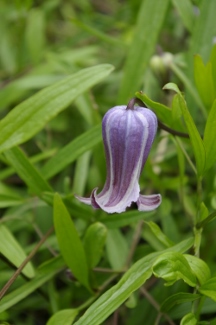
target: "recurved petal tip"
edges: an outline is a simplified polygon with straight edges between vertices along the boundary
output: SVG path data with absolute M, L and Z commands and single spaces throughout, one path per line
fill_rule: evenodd
M 76 195 L 74 195 L 76 199 L 77 199 L 81 202 L 88 205 L 91 205 L 91 198 L 87 198 Z
M 152 195 L 139 195 L 139 198 L 137 202 L 138 210 L 141 211 L 150 211 L 154 210 L 161 204 L 162 200 L 161 195 L 159 194 L 156 194 Z

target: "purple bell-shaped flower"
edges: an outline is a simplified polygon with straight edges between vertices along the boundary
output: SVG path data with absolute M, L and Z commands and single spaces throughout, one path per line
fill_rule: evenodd
M 102 127 L 103 140 L 105 149 L 107 169 L 107 177 L 104 187 L 101 192 L 97 195 L 97 187 L 93 190 L 90 198 L 75 196 L 78 200 L 86 204 L 91 205 L 96 209 L 100 208 L 109 213 L 120 213 L 125 211 L 127 207 L 131 206 L 132 202 L 136 202 L 139 211 L 150 211 L 156 209 L 161 203 L 161 194 L 147 195 L 141 195 L 138 181 L 152 145 L 157 129 L 157 120 L 156 116 L 150 109 L 143 107 L 135 106 L 136 99 L 132 99 L 127 106 L 117 106 L 109 110 L 103 118 Z

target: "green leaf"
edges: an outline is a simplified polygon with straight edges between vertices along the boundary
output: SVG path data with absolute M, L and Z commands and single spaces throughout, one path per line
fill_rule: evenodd
M 216 132 L 216 99 L 213 103 L 213 104 L 209 113 L 206 124 L 204 134 L 204 138 L 203 140 L 206 153 L 206 169 L 208 169 L 212 167 L 216 160 L 216 148 L 215 144 Z
M 213 43 L 212 41 L 215 35 L 216 31 L 215 16 L 216 8 L 216 4 L 215 0 L 209 0 L 207 1 L 202 1 L 201 3 L 200 10 L 200 14 L 197 19 L 195 23 L 191 40 L 190 50 L 191 60 L 193 57 L 193 55 L 199 53 L 205 62 L 208 60 Z M 190 66 L 190 62 L 189 61 L 188 66 L 189 67 Z M 208 19 L 205 18 L 208 17 Z
M 162 313 L 166 313 L 176 305 L 194 301 L 200 298 L 202 296 L 199 294 L 195 294 L 179 292 L 179 293 L 172 295 L 165 300 L 161 306 L 160 310 Z
M 106 246 L 107 251 L 108 259 L 113 269 L 117 269 L 118 270 L 122 268 L 125 265 L 129 249 L 125 238 L 122 234 L 119 229 L 109 229 L 107 233 L 107 237 Z
M 2 298 L 0 306 L 0 313 L 8 309 L 13 306 L 20 301 L 28 296 L 52 278 L 56 274 L 66 265 L 61 257 L 56 257 L 58 258 L 54 258 L 49 261 L 45 263 L 38 269 L 35 277 L 30 281 L 21 286 L 17 289 L 14 290 Z
M 146 222 L 146 223 L 151 230 L 154 235 L 157 239 L 158 240 L 165 246 L 163 247 L 170 247 L 174 245 L 174 243 L 165 235 L 157 224 L 151 221 L 150 222 Z
M 151 268 L 154 261 L 161 253 L 157 252 L 148 255 L 136 262 L 123 276 L 118 283 L 108 290 L 89 307 L 85 313 L 74 325 L 98 325 L 102 324 L 105 319 L 110 315 L 125 301 L 129 298 L 132 293 L 144 284 L 147 279 L 152 275 Z M 166 250 L 167 251 L 178 251 L 183 253 L 193 245 L 193 238 L 190 238 Z
M 198 131 L 194 122 L 187 107 L 185 100 L 182 95 L 176 84 L 171 83 L 167 83 L 163 88 L 164 89 L 169 89 L 173 90 L 177 93 L 177 97 L 179 106 L 181 109 L 184 119 L 190 138 L 196 161 L 196 164 L 198 176 L 202 176 L 204 172 L 205 166 L 205 151 L 204 147 L 203 142 Z
M 140 220 L 145 220 L 153 216 L 155 212 L 156 211 L 151 212 L 147 212 L 144 214 L 140 213 L 140 211 L 132 210 L 134 211 L 130 211 L 124 212 L 118 215 L 118 217 L 117 219 L 115 214 L 114 214 L 101 218 L 101 222 L 102 222 L 109 228 L 117 228 L 126 226 L 130 224 L 135 223 Z
M 50 186 L 40 173 L 34 166 L 27 157 L 21 149 L 17 147 L 15 147 L 5 152 L 4 154 L 7 160 L 17 173 L 23 181 L 24 181 L 34 194 L 41 196 L 42 192 L 52 192 L 52 188 Z
M 147 95 L 141 92 L 136 92 L 136 97 L 138 98 L 146 104 L 149 108 L 153 110 L 161 122 L 163 122 L 168 125 L 171 126 L 172 126 L 172 112 L 170 108 L 160 103 L 153 101 L 149 98 L 148 99 Z
M 0 224 L 0 253 L 4 256 L 14 265 L 18 268 L 25 259 L 27 257 L 24 251 L 16 239 L 7 227 L 2 224 Z M 30 261 L 28 263 L 24 268 L 22 271 L 23 274 L 29 278 L 33 278 L 35 274 L 34 269 Z
M 200 286 L 199 291 L 199 292 L 215 301 L 216 301 L 216 277 L 212 277 L 203 284 Z
M 195 256 L 187 254 L 184 254 L 184 256 L 188 262 L 192 271 L 197 278 L 199 282 L 201 285 L 205 283 L 211 276 L 211 272 L 208 266 L 204 261 L 199 258 L 198 258 Z
M 210 61 L 205 65 L 204 64 L 200 55 L 195 55 L 194 58 L 194 76 L 197 89 L 203 102 L 207 109 L 211 107 L 213 102 L 216 97 L 216 91 L 214 88 L 214 84 L 212 70 L 212 65 Z
M 57 312 L 50 318 L 46 324 L 47 325 L 71 325 L 75 319 L 78 313 L 78 310 L 76 309 L 65 309 Z
M 193 313 L 189 313 L 183 317 L 180 323 L 180 325 L 195 325 L 197 324 L 197 320 L 194 314 Z
M 216 91 L 216 44 L 215 44 L 212 49 L 210 57 L 210 61 L 212 65 L 212 75 L 214 84 L 214 88 Z
M 41 171 L 45 178 L 48 179 L 52 177 L 74 161 L 81 155 L 87 151 L 92 148 L 102 140 L 101 129 L 101 125 L 99 124 L 84 133 L 73 140 L 68 144 L 64 147 L 44 165 Z
M 3 208 L 12 206 L 17 205 L 21 205 L 23 202 L 24 204 L 24 198 L 20 195 L 18 195 L 18 193 L 10 187 L 0 182 L 0 208 Z
M 64 259 L 66 263 L 71 270 L 74 276 L 85 286 L 89 289 L 88 272 L 88 267 L 85 252 L 83 246 L 76 229 L 72 220 L 60 196 L 56 193 L 54 197 L 54 222 L 55 230 L 61 252 Z
M 206 117 L 207 113 L 206 112 L 206 108 L 203 103 L 197 90 L 194 84 L 190 78 L 186 75 L 185 71 L 178 66 L 179 65 L 174 62 L 171 63 L 170 68 L 181 82 L 184 84 L 184 89 L 187 89 L 188 93 L 190 94 L 194 101 L 202 111 L 204 117 Z
M 143 77 L 144 72 L 147 67 L 148 62 L 155 49 L 159 33 L 165 17 L 169 4 L 169 0 L 157 1 L 159 0 L 146 0 L 141 2 L 140 1 L 141 5 L 138 11 L 138 16 L 135 31 L 133 36 L 132 41 L 128 50 L 128 54 L 125 65 L 122 82 L 120 87 L 120 91 L 118 101 L 120 104 L 124 104 L 128 99 L 132 97 L 136 91 L 140 89 L 140 84 Z
M 99 82 L 109 74 L 113 69 L 112 65 L 105 64 L 104 64 L 93 67 L 84 69 L 48 87 L 34 95 L 16 107 L 4 118 L 0 121 L 0 131 L 1 135 L 0 142 L 0 152 L 22 143 L 29 139 L 46 125 L 46 123 L 68 106 L 75 98 L 85 91 Z
M 93 268 L 97 265 L 101 258 L 103 253 L 103 250 L 105 243 L 107 235 L 107 228 L 101 223 L 100 222 L 96 222 L 88 227 L 84 237 L 84 247 L 89 268 Z
M 194 22 L 194 9 L 192 4 L 190 0 L 180 0 L 182 1 L 176 0 L 172 0 L 173 4 L 176 8 L 177 9 L 182 20 L 186 28 L 187 28 L 191 33 L 193 28 Z
M 153 273 L 156 277 L 162 278 L 166 281 L 166 285 L 171 285 L 180 279 L 181 279 L 189 285 L 193 287 L 197 286 L 196 285 L 196 279 L 191 269 L 189 264 L 186 259 L 182 254 L 175 252 L 168 252 L 163 254 L 158 258 L 157 258 L 152 267 Z
M 42 10 L 34 8 L 29 11 L 28 11 L 26 28 L 25 33 L 25 38 L 28 51 L 33 62 L 34 63 L 38 63 L 42 55 L 45 41 L 45 23 L 44 14 Z

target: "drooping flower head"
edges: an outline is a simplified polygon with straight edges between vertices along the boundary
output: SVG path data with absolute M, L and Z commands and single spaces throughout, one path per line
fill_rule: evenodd
M 101 192 L 97 195 L 97 187 L 93 190 L 90 198 L 86 198 L 78 196 L 75 197 L 85 204 L 92 205 L 95 209 L 100 208 L 109 213 L 120 213 L 125 211 L 127 207 L 131 206 L 132 202 L 136 202 L 139 211 L 150 211 L 155 209 L 161 204 L 161 198 L 160 194 L 148 195 L 141 195 L 138 181 L 152 145 L 157 129 L 157 120 L 156 116 L 150 109 L 143 107 L 135 106 L 136 99 L 132 99 L 128 105 L 117 106 L 109 110 L 104 116 L 102 124 L 102 132 L 106 158 L 107 170 L 107 175 L 105 185 Z

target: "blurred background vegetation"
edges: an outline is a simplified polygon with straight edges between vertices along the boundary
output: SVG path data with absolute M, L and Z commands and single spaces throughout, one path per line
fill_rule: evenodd
M 193 54 L 200 54 L 205 63 L 209 60 L 214 43 L 216 32 L 215 15 L 216 9 L 215 0 L 153 1 L 146 0 L 110 1 L 90 0 L 48 0 L 44 1 L 24 0 L 0 0 L 0 117 L 4 118 L 15 106 L 41 89 L 52 84 L 81 69 L 103 63 L 112 64 L 115 68 L 114 72 L 102 82 L 80 96 L 69 107 L 48 123 L 45 128 L 21 147 L 39 170 L 61 148 L 90 128 L 100 123 L 105 111 L 118 104 L 126 104 L 136 91 L 142 90 L 153 100 L 171 107 L 173 92 L 161 90 L 167 82 L 175 82 L 185 94 L 189 109 L 201 133 L 204 129 L 206 104 L 201 97 L 194 82 Z M 145 218 L 159 223 L 163 231 L 175 244 L 192 233 L 193 221 L 196 209 L 196 178 L 190 165 L 184 158 L 178 142 L 166 133 L 159 131 L 150 156 L 140 180 L 141 189 L 146 193 L 154 191 L 162 193 L 163 203 L 158 212 L 147 214 Z M 52 207 L 32 195 L 26 185 L 14 171 L 5 157 L 0 155 L 0 218 L 0 224 L 5 224 L 28 255 L 33 246 L 52 225 Z M 53 313 L 61 309 L 75 307 L 85 302 L 89 295 L 86 290 L 77 283 L 71 280 L 65 272 L 61 272 L 57 277 L 53 277 L 42 287 L 25 299 L 0 314 L 0 324 L 29 325 L 44 325 Z M 106 173 L 102 142 L 91 150 L 80 156 L 75 163 L 68 165 L 52 178 L 50 182 L 54 190 L 69 196 L 74 205 L 73 194 L 88 195 L 95 186 L 102 188 Z M 128 222 L 116 223 L 111 217 L 105 251 L 100 266 L 118 268 L 128 253 L 135 225 Z M 118 324 L 132 325 L 154 324 L 155 314 L 152 304 L 137 293 L 129 303 L 120 308 Z M 201 253 L 214 273 L 216 269 L 215 252 L 215 239 L 216 221 L 206 228 L 201 248 Z M 149 227 L 145 227 L 134 255 L 134 261 L 152 251 L 162 249 L 163 245 L 156 238 Z M 215 167 L 206 173 L 204 199 L 207 208 L 203 207 L 203 214 L 216 208 L 216 181 Z M 78 204 L 71 217 L 76 217 L 76 226 L 81 237 L 92 220 L 106 220 L 106 215 L 102 212 L 83 208 L 84 213 L 90 214 L 90 220 L 80 217 L 82 207 Z M 184 283 L 177 283 L 171 287 L 164 287 L 163 282 L 158 280 L 156 286 L 154 282 L 149 284 L 149 290 L 159 304 L 167 297 L 180 290 L 187 290 Z M 35 268 L 59 252 L 56 239 L 53 234 L 33 260 Z M 0 286 L 2 287 L 14 272 L 14 265 L 2 253 L 0 261 Z M 185 314 L 189 305 L 173 310 L 171 317 L 177 320 Z M 215 305 L 208 300 L 202 314 L 209 313 L 211 319 L 215 316 Z M 22 286 L 27 280 L 20 276 L 10 289 L 12 291 Z M 186 139 L 183 143 L 184 150 L 191 156 L 190 147 Z M 97 282 L 101 283 L 106 279 L 106 275 L 99 273 Z M 104 324 L 115 324 L 112 316 Z M 113 254 L 116 249 L 117 259 Z

